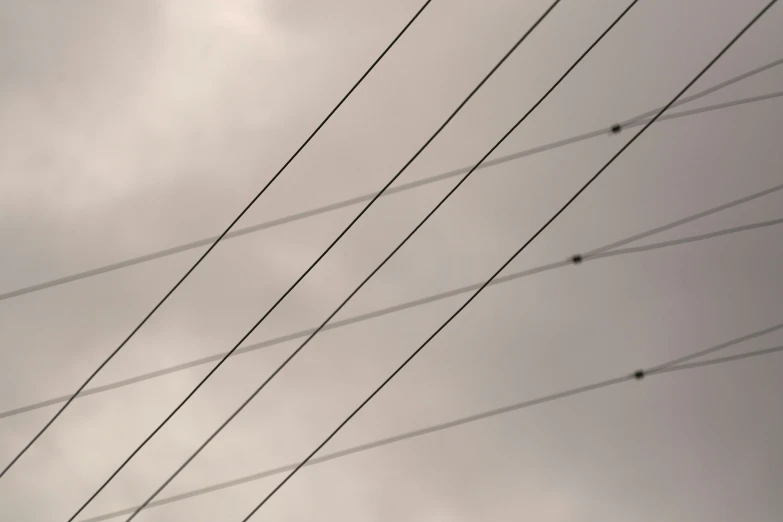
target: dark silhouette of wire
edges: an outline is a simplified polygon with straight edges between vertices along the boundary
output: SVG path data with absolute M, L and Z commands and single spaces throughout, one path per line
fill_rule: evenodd
M 531 407 L 636 379 L 639 371 L 629 374 L 533 399 L 463 417 L 450 421 L 403 433 L 355 446 L 311 459 L 305 466 L 312 466 L 411 439 L 518 411 Z M 298 463 L 292 463 L 286 465 L 175 495 L 152 502 L 146 506 L 147 509 L 173 503 L 269 477 L 295 469 Z M 642 370 L 643 376 L 653 376 L 667 372 L 684 370 L 717 364 L 721 364 L 783 351 L 783 347 L 775 347 L 722 358 L 711 359 L 694 363 L 670 366 L 660 370 Z M 712 351 L 736 345 L 750 338 L 754 338 L 769 333 L 772 329 L 767 328 L 718 345 Z M 100 522 L 133 512 L 138 507 L 131 507 L 87 519 L 80 522 Z M 703 353 L 708 350 L 702 350 L 695 353 Z
M 777 66 L 783 64 L 783 59 L 779 59 L 747 72 L 729 79 L 692 95 L 680 99 L 672 108 L 695 100 L 703 97 L 755 75 Z M 649 117 L 654 115 L 658 109 L 642 113 L 623 122 L 621 126 L 625 126 L 640 121 L 644 120 Z
M 729 50 L 733 45 L 777 0 L 771 0 L 693 79 L 666 105 L 613 155 L 606 164 L 602 167 L 551 217 L 478 289 L 440 326 L 393 372 L 348 416 L 294 469 L 284 477 L 242 521 L 247 522 L 273 496 L 312 458 L 360 411 L 400 372 L 446 327 L 522 252 L 542 233 L 628 148 L 674 103 L 721 57 Z
M 194 241 L 85 271 L 10 291 L 0 293 L 0 301 L 20 296 L 88 278 L 159 259 L 211 244 L 217 237 L 211 237 Z M 250 234 L 349 207 L 372 199 L 375 193 L 369 193 L 305 211 L 300 212 L 254 225 L 234 230 L 224 236 L 223 241 Z M 499 157 L 485 162 L 479 168 L 484 169 L 587 140 L 607 135 L 607 128 L 602 128 L 576 136 Z M 783 90 L 762 95 L 734 100 L 727 102 L 664 115 L 659 118 L 658 122 L 667 121 L 694 115 L 772 99 L 783 96 Z M 463 167 L 415 181 L 397 185 L 387 190 L 382 196 L 389 196 L 455 177 L 465 173 L 471 167 Z M 643 125 L 649 118 L 641 117 L 622 124 L 623 129 Z M 778 60 L 775 65 L 783 60 Z
M 310 142 L 376 66 L 419 16 L 432 0 L 426 0 L 422 6 L 366 71 L 293 154 L 276 173 L 252 199 L 222 233 L 211 244 L 208 248 L 130 333 L 93 372 L 48 422 L 44 426 L 25 446 L 0 473 L 1 479 L 8 471 L 26 452 L 55 421 L 80 393 L 146 323 L 166 301 L 201 263 L 218 244 L 285 170 L 288 166 Z
M 72 522 L 79 514 L 117 475 L 190 399 L 211 376 L 240 346 L 331 250 L 375 202 L 418 157 L 505 62 L 562 0 L 555 0 L 539 19 L 524 33 L 506 53 L 490 70 L 432 135 L 359 213 L 321 254 L 245 334 L 233 347 L 207 374 L 164 420 L 158 425 L 79 509 L 68 521 Z M 283 362 L 262 384 L 253 395 L 257 394 L 297 355 L 306 342 L 286 358 Z M 178 475 L 209 441 L 206 442 L 156 491 L 148 501 L 155 497 L 172 479 Z M 420 227 L 417 227 L 384 262 L 385 263 L 413 234 Z M 137 515 L 133 513 L 128 520 L 132 519 Z M 436 211 L 440 204 L 427 217 Z
M 773 220 L 724 229 L 718 231 L 635 247 L 620 249 L 618 247 L 649 236 L 737 206 L 746 202 L 765 196 L 783 189 L 782 184 L 715 207 L 623 239 L 593 250 L 589 254 L 579 255 L 582 261 L 587 261 L 649 251 L 667 247 L 691 243 L 744 231 L 781 224 L 783 219 Z M 330 323 L 324 327 L 322 331 L 331 330 L 442 300 L 474 290 L 479 287 L 481 283 L 475 283 L 451 290 L 435 294 Z M 120 388 L 188 369 L 219 360 L 224 356 L 226 352 L 197 359 L 85 390 L 78 397 L 83 397 Z M 236 356 L 304 337 L 312 333 L 316 327 L 306 329 L 239 348 L 231 355 Z M 492 286 L 510 281 L 567 266 L 573 264 L 573 258 L 513 273 L 493 280 Z M 61 396 L 21 407 L 0 412 L 0 419 L 21 414 L 65 401 L 70 396 Z

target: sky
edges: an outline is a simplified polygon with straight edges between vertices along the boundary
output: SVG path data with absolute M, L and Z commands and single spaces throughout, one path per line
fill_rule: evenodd
M 0 293 L 219 234 L 277 171 L 420 7 L 420 0 L 266 0 L 0 1 Z M 650 377 L 405 441 L 302 469 L 255 516 L 252 520 L 427 521 L 507 520 L 522 517 L 541 522 L 774 521 L 783 511 L 782 355 Z M 783 307 L 783 228 L 769 227 L 707 241 L 569 266 L 486 289 L 326 446 L 329 452 L 632 372 L 777 324 Z M 248 226 L 382 189 L 551 2 L 435 0 L 353 95 L 238 224 Z M 553 262 L 781 183 L 783 102 L 775 99 L 654 124 L 562 215 L 509 266 L 505 274 Z M 467 298 L 465 294 L 319 334 L 161 494 L 160 499 L 298 461 L 310 452 Z M 343 319 L 487 279 L 636 132 L 627 130 L 477 171 L 335 318 Z M 665 104 L 766 4 L 766 0 L 642 0 L 494 154 L 492 158 L 601 128 Z M 92 383 L 100 385 L 229 350 L 361 210 L 357 205 L 222 242 Z M 205 247 L 0 302 L 0 412 L 74 392 L 203 252 Z M 17 522 L 66 521 L 209 370 L 208 364 L 76 400 L 0 482 L 1 518 Z M 401 184 L 473 164 L 521 117 L 628 4 L 628 0 L 563 0 L 399 179 Z M 251 336 L 246 345 L 319 325 L 457 182 L 453 178 L 380 199 Z M 294 340 L 231 358 L 76 520 L 137 506 L 159 486 L 301 342 Z M 240 521 L 283 479 L 278 475 L 143 511 L 136 521 Z M 696 90 L 781 58 L 783 6 L 776 5 L 694 86 Z M 779 192 L 648 239 L 655 242 L 781 217 L 783 194 Z M 60 404 L 0 419 L 0 464 L 5 465 L 59 408 Z M 783 68 L 777 67 L 682 107 L 692 108 L 780 90 Z M 783 344 L 780 330 L 723 352 L 729 354 Z

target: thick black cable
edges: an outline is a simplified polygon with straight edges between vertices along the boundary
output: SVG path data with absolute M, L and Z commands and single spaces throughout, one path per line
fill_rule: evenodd
M 312 466 L 396 443 L 510 413 L 545 403 L 584 393 L 637 378 L 638 371 L 633 373 L 529 400 L 463 417 L 457 419 L 358 445 L 311 459 L 305 466 Z M 298 463 L 292 463 L 250 475 L 200 488 L 155 501 L 146 506 L 147 509 L 173 503 L 269 477 L 295 469 Z M 661 370 L 642 370 L 643 376 L 653 376 L 663 373 L 731 362 L 783 351 L 783 347 L 774 347 L 726 357 L 668 367 Z M 100 522 L 133 512 L 138 507 L 130 507 L 83 520 L 80 522 Z M 721 344 L 714 348 L 723 349 L 738 344 L 750 338 L 758 337 L 770 331 L 766 328 Z M 695 353 L 705 353 L 705 349 Z
M 72 522 L 78 515 L 117 475 L 135 456 L 168 422 L 176 414 L 231 355 L 299 284 L 310 272 L 331 250 L 386 190 L 395 182 L 442 131 L 533 31 L 562 0 L 555 0 L 540 18 L 524 34 L 490 70 L 432 135 L 388 182 L 384 187 L 345 228 L 337 237 L 288 289 L 248 331 L 220 361 L 207 374 L 179 404 L 145 439 L 79 509 L 68 521 Z M 299 352 L 303 348 L 304 344 L 288 356 L 283 362 L 264 382 L 255 393 L 254 396 L 264 388 Z M 209 441 L 198 450 L 155 492 L 149 500 L 155 497 L 208 443 Z M 134 513 L 128 520 L 135 518 Z
M 210 237 L 183 244 L 59 278 L 0 293 L 0 301 L 62 285 L 181 253 L 203 246 L 209 245 L 217 237 Z M 224 241 L 349 207 L 372 199 L 375 193 L 370 193 L 290 215 L 231 231 L 223 237 Z M 480 168 L 484 169 L 594 138 L 607 135 L 607 128 L 602 128 L 576 136 L 499 157 L 485 162 Z M 783 91 L 779 91 L 762 95 L 738 99 L 731 101 L 663 115 L 657 122 L 668 121 L 694 115 L 782 97 Z M 471 167 L 463 167 L 415 181 L 392 187 L 383 194 L 384 197 L 455 177 L 466 172 Z M 623 129 L 643 125 L 649 119 L 643 117 L 621 125 Z M 775 65 L 783 60 L 778 60 Z
M 542 233 L 632 144 L 675 102 L 716 62 L 731 48 L 734 44 L 777 0 L 772 0 L 691 80 L 691 81 L 638 132 L 623 145 L 598 172 L 594 175 L 535 233 L 474 293 L 429 337 L 347 417 L 317 447 L 268 494 L 264 498 L 242 521 L 246 522 L 312 458 L 367 404 L 401 371 L 447 326 L 489 285 L 492 280 L 496 277 L 531 243 Z
M 48 422 L 44 426 L 25 446 L 0 473 L 1 479 L 8 471 L 46 431 L 81 392 L 147 322 L 166 301 L 201 263 L 218 244 L 285 170 L 288 166 L 310 142 L 376 66 L 419 16 L 432 0 L 426 0 L 422 6 L 366 71 L 293 154 L 255 196 L 221 234 L 211 244 L 208 248 L 130 333 L 120 344 L 93 372 Z
M 783 224 L 783 219 L 779 219 L 749 224 L 697 235 L 635 247 L 618 249 L 618 247 L 676 227 L 770 194 L 783 189 L 782 184 L 715 207 L 600 247 L 587 254 L 577 254 L 581 261 L 588 261 L 655 250 L 672 246 L 687 244 L 759 228 Z M 323 331 L 334 329 L 413 308 L 459 295 L 479 288 L 479 282 L 454 289 L 369 312 L 330 323 L 324 327 Z M 193 360 L 85 390 L 80 394 L 80 398 L 128 386 L 219 360 L 224 356 L 226 352 Z M 231 356 L 240 355 L 305 337 L 315 331 L 314 327 L 238 348 Z M 573 259 L 550 263 L 497 278 L 492 282 L 492 286 L 573 264 Z M 32 411 L 65 401 L 70 396 L 63 396 L 0 412 L 0 419 Z

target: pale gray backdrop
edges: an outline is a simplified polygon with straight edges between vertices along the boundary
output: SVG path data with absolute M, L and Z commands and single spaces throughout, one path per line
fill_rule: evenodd
M 200 0 L 78 1 L 8 0 L 0 2 L 0 288 L 5 291 L 218 233 L 285 160 L 418 8 L 421 0 Z M 783 354 L 633 382 L 305 469 L 281 490 L 254 520 L 627 522 L 780 521 L 783 489 Z M 325 449 L 337 449 L 632 371 L 778 323 L 783 309 L 782 228 L 768 228 L 712 241 L 570 267 L 489 289 Z M 377 190 L 393 175 L 548 4 L 550 0 L 435 0 L 395 49 L 241 223 L 247 225 Z M 509 270 L 547 263 L 782 182 L 783 101 L 774 100 L 654 125 Z M 165 492 L 164 497 L 295 461 L 304 456 L 465 299 L 460 297 L 321 334 Z M 345 317 L 485 279 L 630 137 L 630 130 L 478 172 L 339 317 Z M 767 0 L 644 0 L 498 152 L 504 154 L 605 126 L 667 102 L 765 4 Z M 95 381 L 100 384 L 225 350 L 232 346 L 359 210 L 358 206 L 225 242 Z M 77 387 L 202 252 L 195 251 L 0 303 L 0 408 L 5 410 L 68 393 Z M 0 483 L 0 518 L 13 522 L 64 521 L 208 370 L 205 366 L 77 401 Z M 401 179 L 402 183 L 475 162 L 624 8 L 628 0 L 565 0 Z M 452 186 L 453 180 L 382 199 L 248 342 L 307 328 L 320 322 Z M 88 509 L 83 518 L 136 505 L 155 489 L 298 343 L 291 342 L 232 359 Z M 137 521 L 239 521 L 282 478 L 278 476 L 146 511 Z M 776 6 L 697 84 L 701 88 L 776 59 L 783 53 L 783 6 Z M 669 238 L 783 216 L 783 195 L 769 197 L 665 234 Z M 56 410 L 52 407 L 0 420 L 0 464 L 4 465 Z M 693 107 L 781 89 L 783 70 L 774 69 L 696 103 Z M 780 333 L 737 347 L 733 352 L 782 344 Z

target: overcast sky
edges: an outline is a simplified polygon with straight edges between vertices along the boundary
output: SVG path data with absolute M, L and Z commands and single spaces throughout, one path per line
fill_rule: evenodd
M 0 293 L 220 233 L 283 163 L 417 10 L 422 0 L 169 0 L 103 1 L 1 0 L 0 10 Z M 783 484 L 783 354 L 631 382 L 302 469 L 253 520 L 362 522 L 516 520 L 543 522 L 780 521 Z M 772 227 L 688 245 L 584 263 L 489 288 L 324 449 L 328 452 L 634 371 L 779 323 L 783 306 L 783 228 Z M 551 0 L 435 0 L 387 57 L 238 226 L 246 226 L 381 189 L 548 5 Z M 512 272 L 560 259 L 783 182 L 783 100 L 771 100 L 652 125 L 506 272 Z M 304 457 L 467 297 L 463 295 L 320 334 L 162 494 L 162 498 L 294 462 Z M 343 318 L 485 280 L 636 131 L 635 128 L 478 171 L 337 317 Z M 610 125 L 668 102 L 768 1 L 764 0 L 643 0 L 496 153 L 495 157 Z M 222 243 L 93 383 L 99 385 L 230 349 L 360 210 L 357 205 Z M 204 250 L 196 250 L 0 302 L 0 411 L 72 393 Z M 0 519 L 16 522 L 64 522 L 211 368 L 205 365 L 77 400 L 0 482 Z M 476 162 L 626 6 L 629 0 L 564 0 L 400 179 L 401 184 Z M 381 199 L 249 340 L 248 344 L 318 325 L 454 185 L 454 178 Z M 84 512 L 81 520 L 139 504 L 300 344 L 293 341 L 232 358 Z M 282 474 L 142 512 L 139 522 L 240 521 L 283 478 Z M 695 86 L 700 89 L 783 56 L 783 6 L 776 5 Z M 656 241 L 783 217 L 783 194 L 778 193 L 657 236 Z M 60 405 L 0 419 L 0 466 L 8 462 Z M 782 66 L 692 103 L 690 108 L 781 90 Z M 726 351 L 732 353 L 783 344 L 783 331 Z

